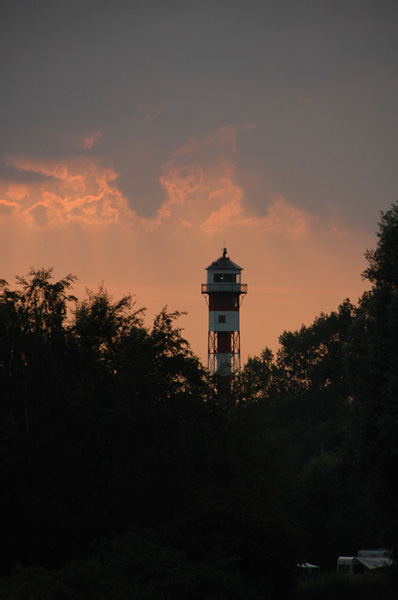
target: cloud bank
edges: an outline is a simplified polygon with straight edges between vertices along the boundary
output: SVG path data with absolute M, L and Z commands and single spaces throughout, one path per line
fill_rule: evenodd
M 70 224 L 78 223 L 84 226 L 104 226 L 120 223 L 149 232 L 159 229 L 196 228 L 202 235 L 217 236 L 237 227 L 254 231 L 259 235 L 277 235 L 291 238 L 304 239 L 312 235 L 330 235 L 339 237 L 350 234 L 339 218 L 337 209 L 327 216 L 321 216 L 299 207 L 279 193 L 271 195 L 264 190 L 264 207 L 261 215 L 257 214 L 245 199 L 245 190 L 240 186 L 236 175 L 239 162 L 239 133 L 256 128 L 252 124 L 241 129 L 232 125 L 219 128 L 207 135 L 188 139 L 185 144 L 173 151 L 162 167 L 158 179 L 165 192 L 166 197 L 155 214 L 148 218 L 140 216 L 130 208 L 131 203 L 122 193 L 118 186 L 118 174 L 111 165 L 104 166 L 102 159 L 88 159 L 83 156 L 71 158 L 65 162 L 47 161 L 31 158 L 8 158 L 8 164 L 18 172 L 42 176 L 41 181 L 28 184 L 12 183 L 6 187 L 1 202 L 3 218 L 17 219 L 29 227 L 64 227 Z M 84 147 L 90 150 L 102 134 L 98 132 L 85 140 Z

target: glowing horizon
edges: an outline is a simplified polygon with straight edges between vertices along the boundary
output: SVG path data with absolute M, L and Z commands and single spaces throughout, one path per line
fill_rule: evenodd
M 6 63 L 6 91 L 1 100 L 5 117 L 0 160 L 0 276 L 12 285 L 15 275 L 24 275 L 32 268 L 53 267 L 56 279 L 70 272 L 78 276 L 81 293 L 102 283 L 116 297 L 135 293 L 138 307 L 148 307 L 147 325 L 166 303 L 170 309 L 189 312 L 179 320 L 194 351 L 207 364 L 207 313 L 199 285 L 205 281 L 205 269 L 227 246 L 229 257 L 243 267 L 243 281 L 250 286 L 241 310 L 241 344 L 243 361 L 268 346 L 275 350 L 279 334 L 310 324 L 319 313 L 333 311 L 348 296 L 354 304 L 367 287 L 360 274 L 366 267 L 364 252 L 375 245 L 378 216 L 395 200 L 398 183 L 396 160 L 398 82 L 396 75 L 398 56 L 396 29 L 398 9 L 383 1 L 371 10 L 364 6 L 303 6 L 298 15 L 294 1 L 283 7 L 266 3 L 252 5 L 250 9 L 230 3 L 181 6 L 133 6 L 119 0 L 77 8 L 62 0 L 52 7 L 45 2 L 33 6 L 17 0 L 5 7 L 1 44 Z

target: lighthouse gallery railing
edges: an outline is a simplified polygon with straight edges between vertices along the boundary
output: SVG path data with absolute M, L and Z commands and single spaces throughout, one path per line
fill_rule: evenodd
M 242 294 L 246 294 L 248 288 L 247 284 L 235 283 L 231 283 L 221 282 L 219 283 L 209 283 L 201 284 L 201 294 L 207 294 L 217 292 L 233 292 Z

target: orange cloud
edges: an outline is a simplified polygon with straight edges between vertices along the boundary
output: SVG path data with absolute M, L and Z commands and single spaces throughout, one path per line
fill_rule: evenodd
M 13 202 L 5 199 L 0 199 L 0 216 L 6 216 L 6 217 L 10 216 L 14 214 L 18 214 L 20 208 L 18 203 L 17 202 Z
M 17 184 L 10 184 L 7 190 L 7 196 L 12 199 L 20 201 L 21 200 L 27 196 L 29 192 L 29 188 L 25 185 Z
M 47 226 L 54 227 L 74 222 L 78 222 L 85 225 L 101 225 L 119 222 L 120 218 L 131 220 L 136 214 L 128 208 L 126 200 L 116 186 L 115 182 L 117 175 L 112 168 L 105 168 L 90 161 L 84 160 L 78 160 L 71 164 L 31 161 L 27 159 L 14 159 L 12 165 L 19 169 L 43 174 L 49 178 L 45 181 L 28 186 L 9 186 L 7 194 L 18 201 L 18 216 L 22 221 L 31 226 Z
M 297 237 L 304 236 L 309 230 L 314 221 L 314 217 L 302 210 L 289 203 L 281 196 L 275 196 L 269 208 L 267 216 L 246 215 L 241 202 L 241 197 L 242 193 L 240 189 L 236 188 L 234 197 L 229 201 L 221 206 L 218 210 L 212 212 L 208 219 L 200 227 L 208 234 L 218 233 L 231 226 L 242 226 L 256 229 L 262 233 L 279 234 L 286 235 L 290 237 Z
M 97 141 L 102 137 L 102 131 L 98 131 L 91 136 L 92 137 L 85 138 L 83 146 L 83 149 L 87 150 L 92 148 Z
M 188 228 L 197 230 L 198 234 L 215 235 L 234 227 L 239 227 L 262 234 L 279 235 L 293 239 L 301 239 L 315 235 L 346 236 L 350 233 L 342 224 L 336 211 L 330 210 L 329 217 L 321 217 L 304 210 L 279 195 L 274 195 L 264 215 L 259 215 L 247 208 L 243 188 L 237 183 L 235 174 L 238 161 L 237 133 L 255 126 L 247 123 L 242 130 L 234 126 L 222 127 L 207 135 L 199 138 L 191 138 L 181 147 L 175 150 L 163 167 L 159 180 L 166 192 L 166 198 L 153 217 L 139 218 L 117 186 L 117 174 L 112 167 L 104 167 L 101 162 L 80 157 L 66 161 L 33 161 L 24 157 L 9 159 L 8 163 L 20 170 L 42 174 L 45 179 L 29 186 L 11 185 L 6 192 L 7 197 L 17 203 L 19 210 L 9 208 L 9 204 L 3 206 L 3 214 L 7 206 L 8 214 L 16 216 L 31 226 L 61 226 L 75 222 L 90 226 L 114 224 L 122 221 L 144 231 L 153 231 L 159 228 L 167 228 L 181 232 Z
M 235 169 L 233 162 L 236 151 L 236 135 L 238 128 L 230 126 L 220 128 L 211 134 L 198 138 L 190 138 L 186 144 L 174 151 L 163 167 L 163 172 L 159 179 L 167 194 L 167 199 L 158 210 L 155 217 L 148 219 L 143 219 L 142 223 L 146 229 L 153 230 L 161 226 L 165 220 L 170 219 L 173 215 L 194 206 L 202 212 L 201 207 L 206 206 L 216 198 L 220 201 L 229 187 L 229 181 Z
M 59 162 L 52 161 L 47 161 L 47 163 L 19 157 L 20 158 L 11 158 L 6 162 L 19 170 L 24 171 L 42 174 L 46 177 L 57 180 L 69 188 L 72 188 L 76 193 L 77 191 L 84 192 L 85 190 L 85 178 L 81 173 L 71 174 L 66 164 Z M 49 182 L 48 185 L 52 185 Z
M 182 147 L 176 150 L 164 166 L 160 181 L 167 193 L 167 199 L 162 205 L 154 218 L 143 221 L 145 227 L 152 230 L 162 225 L 166 219 L 171 219 L 174 214 L 182 213 L 196 223 L 201 223 L 200 230 L 208 235 L 216 235 L 229 228 L 237 226 L 255 230 L 262 234 L 281 235 L 291 238 L 303 238 L 318 234 L 339 237 L 348 235 L 349 231 L 343 225 L 336 210 L 331 208 L 328 217 L 322 217 L 310 213 L 279 195 L 274 195 L 268 207 L 267 215 L 258 215 L 245 207 L 243 189 L 236 182 L 235 173 L 238 160 L 237 135 L 241 130 L 233 126 L 220 128 L 214 132 L 201 138 L 192 138 Z M 254 124 L 247 124 L 244 129 L 252 129 Z
M 217 234 L 231 227 L 238 226 L 257 230 L 260 234 L 281 235 L 293 239 L 303 239 L 315 235 L 331 236 L 340 238 L 349 236 L 350 232 L 342 223 L 336 210 L 331 210 L 331 215 L 324 217 L 317 216 L 289 202 L 280 195 L 274 196 L 265 216 L 261 216 L 246 213 L 241 201 L 242 193 L 241 189 L 236 186 L 235 190 L 231 190 L 233 197 L 217 210 L 211 212 L 210 216 L 201 225 L 202 230 L 207 234 Z

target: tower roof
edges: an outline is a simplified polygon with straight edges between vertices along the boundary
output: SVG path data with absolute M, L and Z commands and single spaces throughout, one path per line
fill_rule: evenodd
M 226 256 L 227 252 L 227 248 L 224 248 L 222 257 L 212 262 L 205 270 L 229 270 L 240 271 L 244 269 L 232 261 Z

